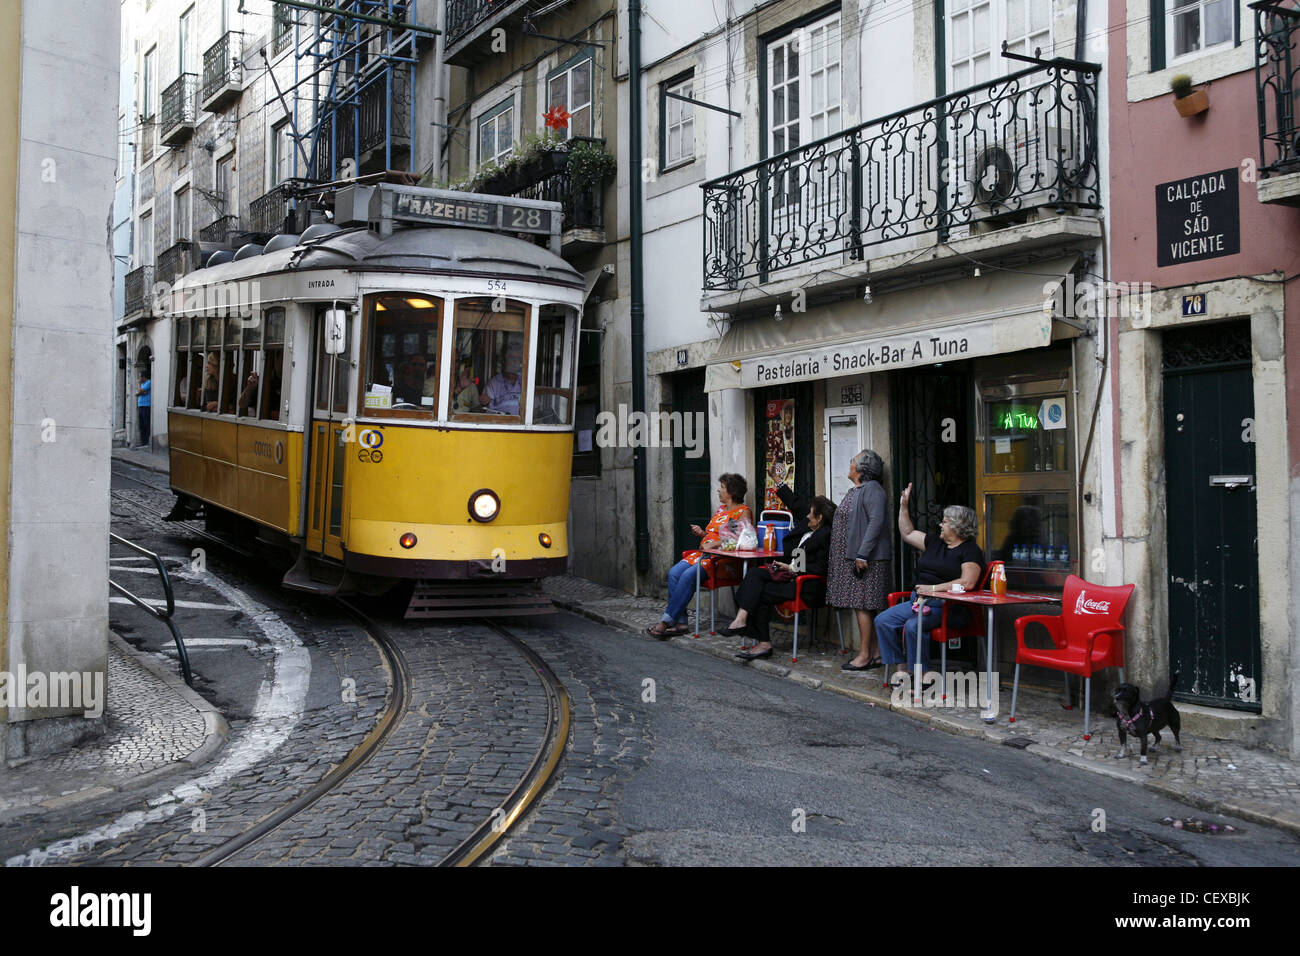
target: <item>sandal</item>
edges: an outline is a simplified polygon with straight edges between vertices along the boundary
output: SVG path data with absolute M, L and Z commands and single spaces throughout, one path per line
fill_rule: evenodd
M 663 622 L 659 622 L 654 625 L 645 628 L 645 632 L 650 636 L 660 640 L 664 640 L 673 636 L 671 631 Z
M 871 669 L 883 667 L 883 660 L 878 656 L 869 660 L 865 665 L 865 669 Z

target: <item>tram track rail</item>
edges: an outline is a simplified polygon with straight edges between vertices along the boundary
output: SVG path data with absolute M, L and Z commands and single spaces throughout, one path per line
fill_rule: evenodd
M 512 646 L 525 659 L 539 680 L 547 704 L 545 727 L 530 764 L 506 798 L 464 839 L 437 861 L 439 867 L 467 867 L 476 864 L 513 831 L 550 784 L 567 749 L 572 717 L 572 702 L 562 682 L 541 656 L 508 628 L 489 618 L 475 620 Z M 340 787 L 380 751 L 408 713 L 415 692 L 411 667 L 397 640 L 384 626 L 346 599 L 332 598 L 358 625 L 364 634 L 378 649 L 392 676 L 392 688 L 387 705 L 370 731 L 337 765 L 311 787 L 242 833 L 198 858 L 192 865 L 204 867 L 226 865 Z M 247 557 L 254 557 L 230 542 L 186 522 L 172 522 L 187 533 L 194 533 Z M 164 514 L 114 490 L 112 495 L 161 521 Z M 118 473 L 114 474 L 155 491 L 168 492 L 165 488 Z

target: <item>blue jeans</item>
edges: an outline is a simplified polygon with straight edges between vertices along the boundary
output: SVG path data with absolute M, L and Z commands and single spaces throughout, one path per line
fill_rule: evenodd
M 666 610 L 662 617 L 663 623 L 670 626 L 687 624 L 686 609 L 694 597 L 697 577 L 700 569 L 699 565 L 691 565 L 687 560 L 681 560 L 668 571 L 669 602 Z
M 876 615 L 874 624 L 883 662 L 887 668 L 905 659 L 910 669 L 917 664 L 917 614 L 911 607 L 917 596 L 914 591 L 910 598 Z M 929 631 L 940 625 L 942 618 L 942 602 L 934 599 L 928 599 L 922 617 L 925 631 Z M 930 670 L 929 646 L 931 642 L 927 639 L 920 642 L 920 662 L 923 670 Z

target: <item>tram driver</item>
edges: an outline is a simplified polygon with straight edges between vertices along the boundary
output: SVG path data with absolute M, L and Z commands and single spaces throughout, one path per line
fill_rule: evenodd
M 512 337 L 507 347 L 503 370 L 495 375 L 488 383 L 486 391 L 489 410 L 503 414 L 519 416 L 522 381 L 522 342 Z

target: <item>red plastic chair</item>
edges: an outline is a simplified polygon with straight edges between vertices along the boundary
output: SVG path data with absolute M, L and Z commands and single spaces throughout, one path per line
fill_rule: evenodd
M 811 627 L 815 635 L 816 623 L 816 611 L 818 607 L 825 607 L 824 603 L 812 606 L 803 600 L 802 591 L 804 584 L 813 581 L 826 581 L 825 575 L 803 574 L 795 577 L 795 597 L 775 606 L 776 613 L 786 620 L 793 619 L 794 629 L 794 642 L 791 661 L 797 663 L 799 615 L 802 611 L 809 611 L 811 615 Z M 844 651 L 842 633 L 840 639 L 842 654 Z
M 940 625 L 927 632 L 931 640 L 941 643 L 941 687 L 946 688 L 946 651 L 948 641 L 964 637 L 981 638 L 986 636 L 985 617 L 971 607 L 970 621 L 966 625 L 958 626 L 949 623 L 949 615 L 955 603 L 950 601 L 942 601 L 941 620 Z M 894 606 L 911 597 L 912 591 L 891 592 L 887 598 L 889 606 Z M 994 565 L 1001 562 L 990 562 L 986 567 L 975 590 L 986 590 Z M 884 688 L 890 688 L 892 684 L 884 683 Z M 942 697 L 946 699 L 946 690 Z
M 724 587 L 737 587 L 743 578 L 743 564 L 739 559 L 710 555 L 702 555 L 699 562 L 704 572 L 699 575 L 698 588 L 699 592 L 708 591 L 710 598 L 710 634 L 716 634 L 716 625 L 714 591 Z M 695 613 L 695 630 L 694 637 L 699 638 L 700 609 L 697 602 Z M 681 553 L 683 559 L 698 549 Z
M 1021 663 L 1062 671 L 1066 674 L 1067 708 L 1069 704 L 1068 675 L 1075 674 L 1085 679 L 1085 740 L 1090 740 L 1090 683 L 1093 674 L 1108 667 L 1118 667 L 1122 682 L 1124 678 L 1124 627 L 1121 620 L 1135 585 L 1100 586 L 1070 574 L 1066 581 L 1063 594 L 1062 612 L 1059 616 L 1031 615 L 1016 619 L 1017 652 L 1010 720 L 1014 724 Z M 1026 625 L 1036 622 L 1046 628 L 1055 646 L 1051 648 L 1033 648 L 1026 646 L 1024 637 Z

